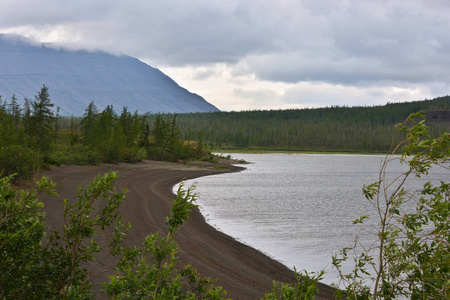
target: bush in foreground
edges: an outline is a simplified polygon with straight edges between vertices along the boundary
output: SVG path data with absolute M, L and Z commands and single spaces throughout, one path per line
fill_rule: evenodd
M 211 279 L 201 277 L 193 267 L 187 266 L 180 269 L 176 265 L 175 254 L 180 250 L 172 235 L 187 219 L 195 200 L 192 188 L 185 191 L 180 187 L 177 197 L 173 201 L 172 213 L 166 218 L 169 230 L 167 235 L 156 233 L 146 236 L 142 247 L 124 248 L 122 242 L 131 225 L 122 223 L 118 208 L 125 199 L 126 191 L 121 192 L 115 191 L 113 186 L 118 174 L 113 172 L 97 177 L 86 189 L 79 189 L 77 201 L 64 200 L 64 225 L 60 231 L 54 231 L 47 236 L 46 232 L 48 228 L 45 222 L 45 215 L 42 211 L 43 204 L 38 197 L 44 193 L 56 195 L 53 189 L 54 184 L 44 177 L 38 181 L 35 188 L 27 191 L 14 189 L 11 185 L 14 176 L 0 178 L 0 299 L 94 299 L 90 281 L 97 275 L 85 268 L 88 262 L 97 263 L 102 260 L 98 256 L 100 252 L 117 257 L 116 275 L 111 276 L 111 281 L 105 284 L 105 292 L 114 299 L 165 299 L 169 298 L 188 299 L 200 298 L 211 299 L 222 299 L 226 293 L 219 287 L 213 287 Z M 99 242 L 99 232 L 110 226 L 115 228 L 106 248 L 102 249 Z M 95 209 L 94 202 L 106 202 L 102 208 Z
M 18 179 L 31 179 L 39 166 L 39 161 L 37 153 L 31 149 L 25 148 L 19 145 L 8 145 L 0 148 L 0 171 L 3 170 L 3 175 L 7 175 L 18 174 L 18 176 L 10 178 L 13 182 Z
M 426 177 L 432 167 L 449 169 L 450 153 L 450 132 L 445 132 L 435 139 L 430 138 L 422 114 L 418 113 L 410 116 L 404 123 L 397 125 L 397 131 L 406 133 L 406 139 L 394 147 L 386 157 L 381 167 L 378 180 L 363 188 L 364 195 L 376 210 L 376 216 L 378 226 L 365 229 L 375 237 L 371 243 L 366 243 L 356 237 L 354 246 L 343 249 L 340 254 L 333 257 L 333 264 L 339 271 L 348 299 L 450 299 L 450 183 L 442 181 L 438 184 L 427 183 L 419 189 L 408 187 L 407 183 L 411 177 Z M 392 180 L 387 176 L 387 167 L 393 160 L 400 160 L 407 170 Z M 355 266 L 351 273 L 344 275 L 341 264 L 351 258 Z M 370 216 L 362 216 L 355 224 L 363 223 Z

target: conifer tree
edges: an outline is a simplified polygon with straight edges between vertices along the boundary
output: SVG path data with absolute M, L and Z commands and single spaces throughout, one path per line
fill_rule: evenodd
M 85 111 L 85 113 L 82 120 L 81 121 L 80 126 L 81 124 L 82 140 L 83 144 L 92 147 L 96 145 L 96 122 L 98 118 L 98 111 L 96 106 L 93 101 L 91 101 Z
M 31 134 L 31 128 L 30 130 L 31 124 L 30 120 L 31 118 L 31 100 L 27 98 L 25 98 L 24 101 L 23 118 L 22 120 L 23 126 L 27 136 L 28 138 Z
M 6 107 L 6 101 L 2 103 L 2 98 L 0 95 L 0 146 L 1 146 L 8 143 L 9 132 L 9 121 L 10 117 L 8 114 Z
M 59 121 L 61 117 L 60 114 L 60 107 L 57 107 L 57 111 L 54 124 L 54 136 L 55 146 L 57 146 L 58 132 L 60 128 Z
M 9 110 L 8 108 L 9 113 L 12 117 L 14 126 L 14 132 L 17 133 L 18 128 L 20 124 L 21 119 L 22 109 L 21 110 L 20 105 L 17 101 L 15 94 L 13 94 L 11 99 L 11 103 L 9 105 Z
M 155 145 L 156 154 L 158 159 L 163 160 L 164 156 L 164 151 L 166 146 L 166 142 L 168 138 L 169 133 L 168 131 L 169 127 L 167 125 L 166 127 L 166 123 L 161 114 L 158 114 L 155 119 L 153 125 L 152 133 Z
M 31 125 L 29 129 L 32 135 L 36 142 L 36 146 L 39 156 L 41 151 L 45 151 L 49 149 L 51 141 L 51 135 L 52 129 L 55 119 L 52 109 L 54 105 L 51 101 L 50 96 L 48 92 L 48 87 L 44 84 L 39 93 L 31 104 L 32 108 L 32 114 L 30 120 L 30 125 Z
M 74 118 L 73 114 L 70 119 L 70 146 L 73 147 L 76 143 L 77 145 L 79 137 L 76 131 L 74 119 Z

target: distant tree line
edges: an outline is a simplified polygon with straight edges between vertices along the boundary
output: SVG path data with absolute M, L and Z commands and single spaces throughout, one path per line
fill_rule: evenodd
M 447 129 L 450 123 L 450 95 L 429 100 L 399 103 L 390 103 L 380 106 L 361 106 L 357 107 L 335 106 L 320 108 L 292 109 L 284 110 L 262 110 L 230 112 L 168 114 L 146 114 L 145 119 L 153 125 L 158 117 L 169 121 L 176 117 L 178 133 L 183 140 L 189 141 L 195 138 L 200 146 L 217 151 L 236 150 L 301 151 L 323 151 L 387 153 L 391 146 L 396 124 L 403 121 L 412 113 L 423 111 L 427 112 L 427 119 L 431 136 L 437 136 Z M 61 117 L 61 128 L 69 128 L 72 122 L 79 123 L 82 117 Z
M 181 136 L 185 139 L 192 135 L 201 137 L 204 144 L 215 150 L 237 149 L 303 151 L 340 151 L 363 152 L 387 152 L 391 146 L 396 124 L 404 120 L 412 113 L 420 111 L 450 111 L 450 96 L 429 100 L 400 103 L 389 103 L 383 106 L 363 107 L 353 107 L 333 106 L 324 108 L 254 111 L 178 114 L 178 122 L 181 132 Z M 437 118 L 429 126 L 431 136 L 437 136 L 449 127 L 450 122 L 449 118 L 440 120 L 437 113 Z
M 191 140 L 184 141 L 180 139 L 180 131 L 177 125 L 177 115 L 166 116 L 160 115 L 154 116 L 151 121 L 146 115 L 139 115 L 137 111 L 132 114 L 125 106 L 119 115 L 115 112 L 112 106 L 108 106 L 100 112 L 92 101 L 82 117 L 61 117 L 58 110 L 51 101 L 48 87 L 44 85 L 34 100 L 26 99 L 22 108 L 15 95 L 11 96 L 11 101 L 3 100 L 0 95 L 0 171 L 5 175 L 16 173 L 21 177 L 30 177 L 40 168 L 46 165 L 77 164 L 98 164 L 102 162 L 136 162 L 146 158 L 157 160 L 177 161 L 185 159 L 212 159 L 211 155 L 201 143 L 197 143 Z

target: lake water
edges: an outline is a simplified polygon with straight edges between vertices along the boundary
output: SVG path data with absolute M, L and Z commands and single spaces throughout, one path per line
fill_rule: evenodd
M 326 270 L 325 283 L 337 282 L 337 274 L 331 265 L 331 257 L 341 249 L 352 244 L 358 227 L 351 222 L 363 215 L 374 213 L 373 209 L 362 193 L 362 186 L 377 181 L 379 169 L 384 156 L 376 155 L 293 154 L 233 154 L 232 158 L 243 159 L 253 164 L 242 165 L 248 169 L 241 172 L 209 176 L 187 181 L 186 186 L 194 184 L 199 197 L 197 202 L 208 223 L 217 229 L 263 252 L 291 268 L 304 269 L 314 271 Z M 448 170 L 439 169 L 429 177 L 428 181 L 448 180 L 449 176 Z M 393 176 L 401 171 L 403 167 L 396 163 L 390 172 Z M 420 186 L 415 181 L 413 185 Z

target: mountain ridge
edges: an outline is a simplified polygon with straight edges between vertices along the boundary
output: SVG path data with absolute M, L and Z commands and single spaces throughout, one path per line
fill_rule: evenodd
M 71 50 L 50 47 L 44 44 L 33 43 L 22 37 L 10 35 L 0 34 L 0 95 L 7 98 L 15 94 L 20 102 L 25 98 L 31 98 L 35 96 L 44 84 L 49 87 L 49 92 L 53 103 L 61 109 L 61 114 L 81 116 L 89 103 L 93 101 L 100 110 L 111 104 L 116 110 L 126 106 L 131 111 L 159 113 L 213 112 L 219 110 L 200 96 L 180 86 L 176 82 L 159 70 L 135 58 L 124 55 L 118 56 L 101 51 Z

